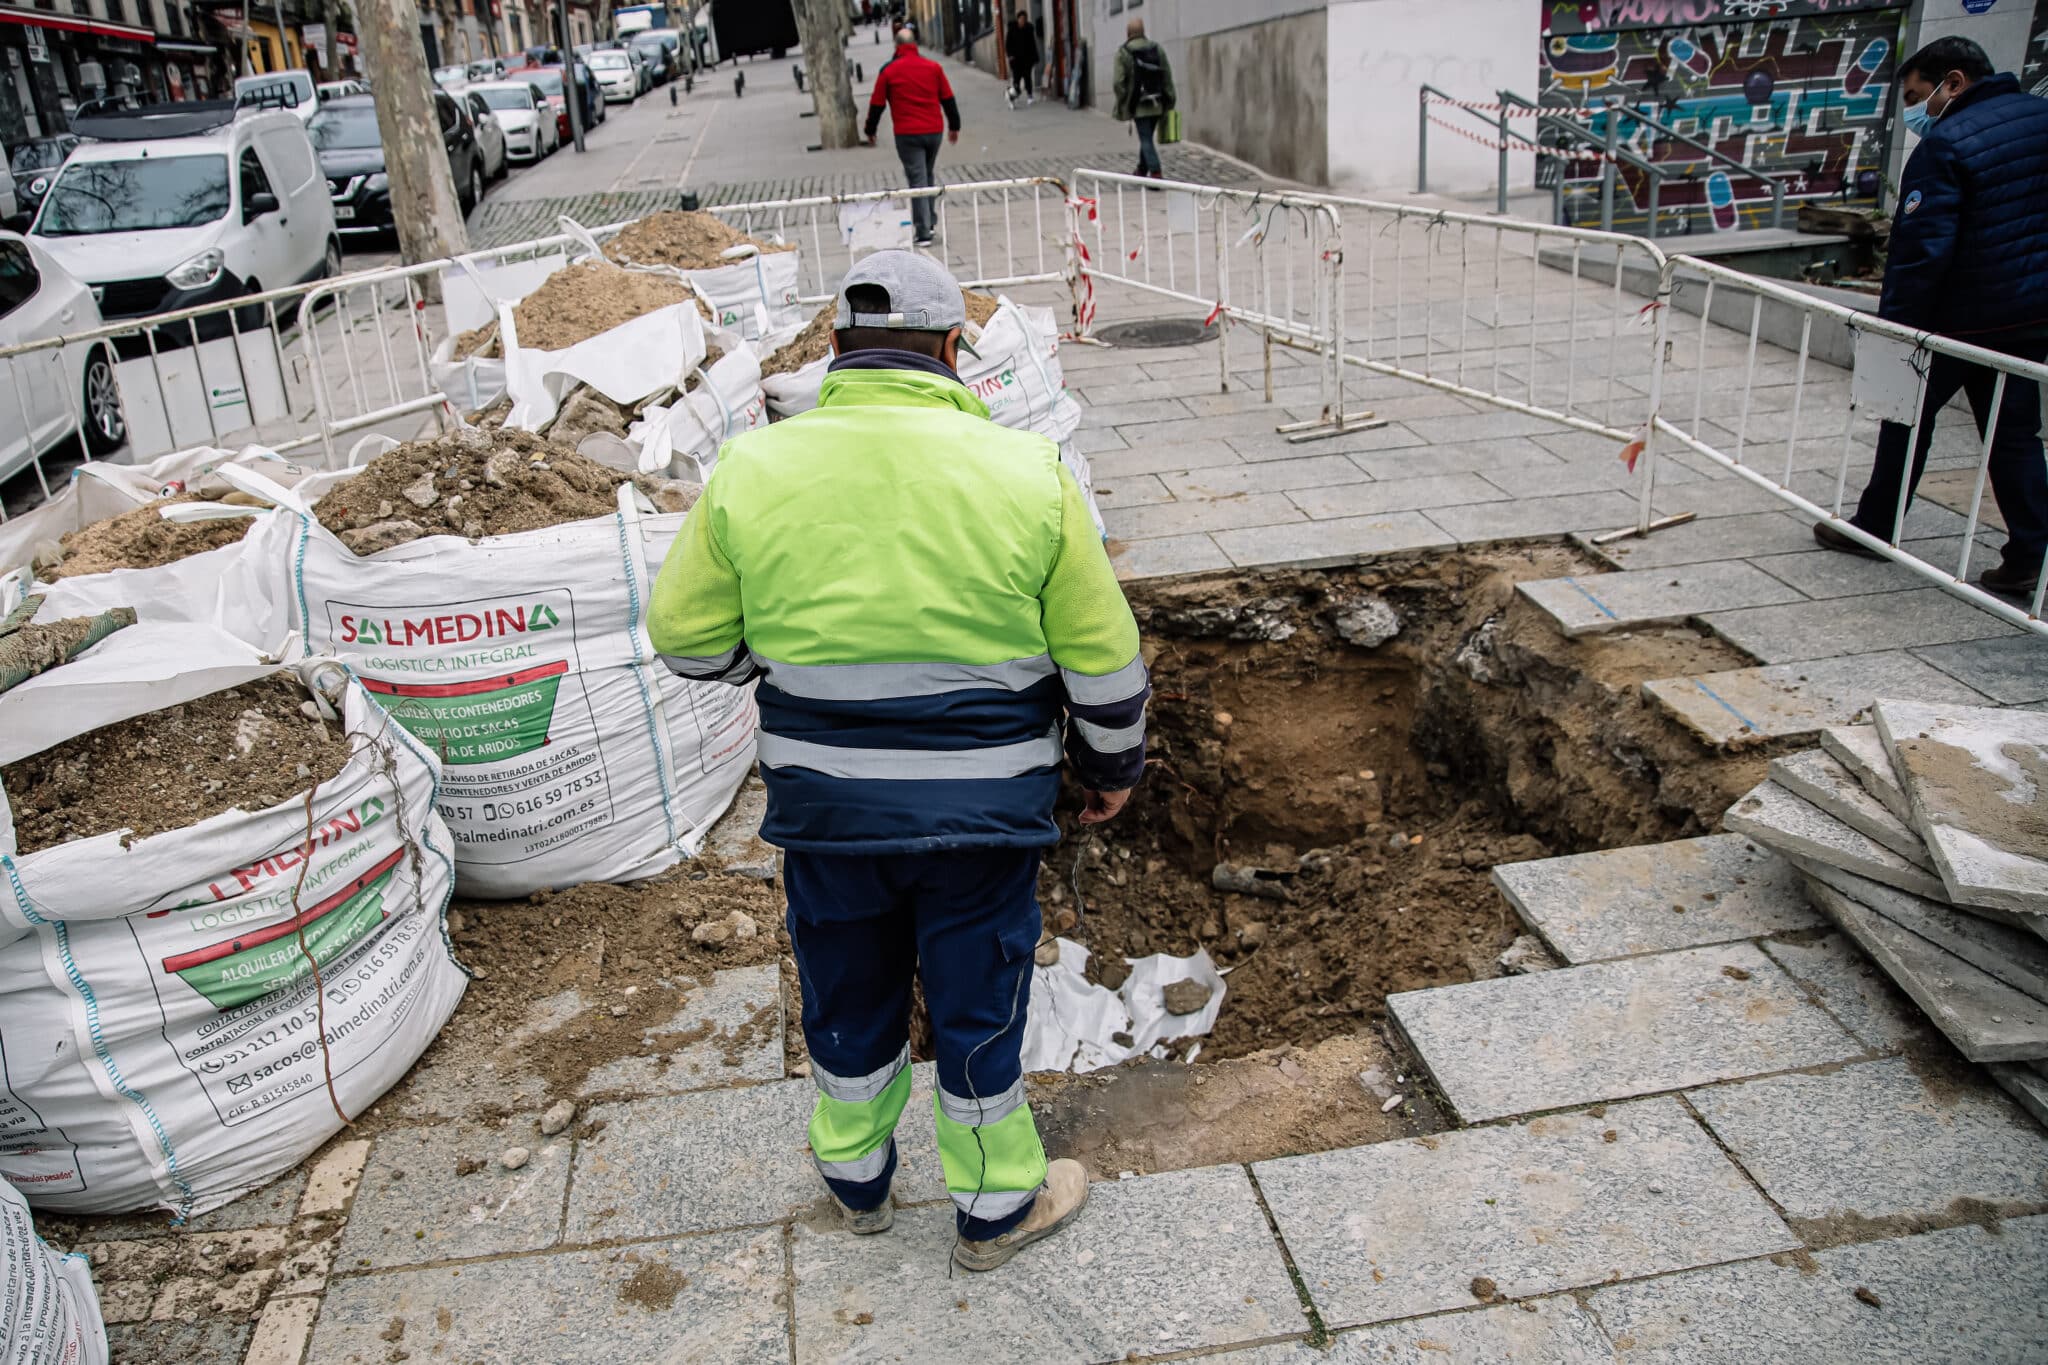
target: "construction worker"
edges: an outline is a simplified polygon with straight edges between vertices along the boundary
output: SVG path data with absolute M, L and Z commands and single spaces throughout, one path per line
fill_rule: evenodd
M 769 799 L 762 837 L 784 849 L 789 932 L 800 975 L 803 1025 L 819 1096 L 808 1130 L 813 1157 L 856 1234 L 889 1229 L 896 1125 L 910 1092 L 908 1028 L 913 976 L 921 976 L 937 1049 L 937 1141 L 956 1216 L 955 1263 L 985 1271 L 1070 1223 L 1087 1199 L 1086 1175 L 1077 1161 L 1046 1161 L 1025 1095 L 1020 1060 L 1034 952 L 1042 933 L 1034 886 L 1043 850 L 1058 840 L 1053 810 L 1063 752 L 1084 792 L 1083 823 L 1112 819 L 1142 776 L 1148 681 L 1135 626 L 1081 492 L 1048 438 L 997 426 L 954 371 L 966 317 L 960 287 L 940 263 L 899 249 L 866 256 L 844 278 L 818 408 L 730 441 L 664 565 L 652 594 L 649 631 L 667 665 L 687 679 L 759 684 L 759 755 Z

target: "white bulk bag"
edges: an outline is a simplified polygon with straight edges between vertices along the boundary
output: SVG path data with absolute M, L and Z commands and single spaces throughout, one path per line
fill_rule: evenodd
M 1051 308 L 1025 307 L 1002 296 L 998 311 L 971 341 L 976 354 L 960 353 L 959 378 L 988 407 L 991 419 L 1013 429 L 1034 431 L 1064 443 L 1078 425 L 1082 415 L 1079 406 L 1066 392 L 1058 356 L 1059 328 Z
M 668 405 L 650 405 L 627 433 L 627 442 L 637 451 L 639 472 L 688 479 L 700 483 L 707 481 L 725 441 L 767 423 L 768 417 L 759 360 L 752 347 L 734 336 L 734 345 L 705 372 L 696 390 L 679 395 Z
M 817 406 L 823 380 L 832 359 L 827 356 L 807 364 L 795 371 L 764 376 L 761 381 L 769 412 L 776 418 L 794 416 Z
M 695 301 L 687 301 L 655 310 L 560 351 L 539 351 L 520 345 L 510 304 L 499 307 L 499 324 L 506 365 L 506 391 L 514 401 L 505 426 L 536 432 L 551 420 L 571 388 L 585 384 L 617 403 L 630 406 L 677 382 L 707 356 L 707 336 Z
M 12 857 L 0 896 L 0 1042 L 7 1084 L 0 1091 L 0 1173 L 41 1209 L 105 1214 L 159 1205 L 181 1218 L 203 1213 L 269 1181 L 311 1155 L 349 1117 L 362 1112 L 407 1072 L 453 1011 L 467 981 L 448 948 L 443 919 L 453 874 L 449 835 L 437 811 L 439 765 L 343 669 L 328 660 L 317 664 L 355 752 L 339 773 L 300 796 L 260 811 L 230 810 L 182 828 L 131 840 L 120 830 Z M 0 762 L 11 762 L 79 733 L 264 676 L 276 668 L 240 642 L 200 627 L 136 626 L 117 633 L 79 659 L 0 695 Z
M 242 470 L 249 490 L 295 512 L 290 567 L 295 622 L 312 652 L 340 657 L 445 766 L 439 800 L 453 840 L 458 884 L 465 895 L 502 899 L 585 881 L 618 881 L 652 876 L 695 852 L 753 764 L 756 713 L 751 690 L 679 680 L 659 663 L 646 628 L 652 580 L 684 517 L 642 512 L 633 486 L 622 484 L 616 514 L 474 541 L 441 534 L 359 558 L 323 528 L 291 491 L 265 487 Z
M 715 326 L 740 332 L 751 342 L 806 320 L 804 307 L 799 303 L 801 267 L 800 251 L 760 252 L 750 247 L 739 247 L 732 250 L 741 254 L 734 264 L 714 268 L 676 271 L 713 306 Z
M 87 1259 L 81 1255 L 63 1255 L 49 1249 L 35 1233 L 26 1200 L 8 1182 L 0 1179 L 0 1284 L 10 1291 L 0 1302 L 0 1360 L 13 1365 L 105 1365 L 109 1358 L 103 1320 Z

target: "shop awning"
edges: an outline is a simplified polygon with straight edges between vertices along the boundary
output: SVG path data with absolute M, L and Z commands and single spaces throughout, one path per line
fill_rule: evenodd
M 157 51 L 168 53 L 185 53 L 211 56 L 219 53 L 220 48 L 214 44 L 177 39 L 159 38 L 156 43 Z
M 0 22 L 108 37 L 153 44 L 157 43 L 157 35 L 150 29 L 80 16 L 69 16 L 46 12 L 0 7 Z

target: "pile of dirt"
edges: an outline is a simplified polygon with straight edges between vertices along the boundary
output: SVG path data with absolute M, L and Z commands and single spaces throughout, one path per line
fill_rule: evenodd
M 462 430 L 430 440 L 407 442 L 368 463 L 361 471 L 323 496 L 313 508 L 318 521 L 358 554 L 367 554 L 435 534 L 458 534 L 472 539 L 536 529 L 614 513 L 618 485 L 632 481 L 663 511 L 685 511 L 695 497 L 690 486 L 611 469 L 579 455 L 571 448 L 519 430 Z
M 706 1023 L 679 1030 L 672 1027 L 693 993 L 710 987 L 714 971 L 777 961 L 789 951 L 782 927 L 782 897 L 776 884 L 723 873 L 698 860 L 658 880 L 627 886 L 591 882 L 514 902 L 455 901 L 448 921 L 458 960 L 475 973 L 460 1008 L 437 1040 L 431 1059 L 436 1069 L 491 1058 L 501 1074 L 533 1074 L 544 1078 L 550 1100 L 575 1097 L 593 1070 L 628 1057 L 661 1059 L 710 1038 L 722 1044 L 732 1064 L 776 1023 L 772 1009 L 721 1031 Z M 547 1028 L 534 1027 L 536 1001 L 566 1002 L 572 1014 Z
M 1496 960 L 1518 929 L 1487 875 L 1494 864 L 1705 832 L 1754 777 L 1757 759 L 1705 756 L 1676 726 L 1643 710 L 1638 691 L 1644 678 L 1734 664 L 1724 648 L 1684 631 L 1597 642 L 1566 641 L 1513 611 L 1515 581 L 1588 570 L 1568 549 L 1542 547 L 1321 574 L 1239 575 L 1139 586 L 1132 595 L 1153 665 L 1149 778 L 1117 823 L 1084 830 L 1063 813 L 1066 838 L 1040 878 L 1046 927 L 1090 946 L 1096 980 L 1120 985 L 1123 958 L 1204 948 L 1231 971 L 1228 998 L 1202 1056 L 1237 1056 L 1282 1042 L 1305 1045 L 1380 1022 L 1387 993 L 1500 975 Z M 1375 646 L 1349 642 L 1380 607 L 1399 619 L 1399 633 Z M 1227 880 L 1271 895 L 1217 889 L 1218 864 Z
M 679 280 L 651 273 L 625 270 L 593 259 L 557 271 L 513 308 L 513 315 L 521 346 L 544 351 L 562 350 L 656 310 L 695 299 L 694 293 Z M 496 358 L 503 355 L 496 321 L 457 336 L 454 349 L 455 358 Z
M 180 828 L 232 809 L 259 811 L 299 796 L 310 786 L 333 777 L 349 759 L 350 743 L 338 729 L 300 711 L 308 695 L 291 674 L 281 673 L 92 731 L 0 769 L 0 779 L 11 803 L 20 853 L 26 853 L 125 828 L 133 840 Z
M 252 524 L 252 518 L 241 518 L 184 523 L 165 521 L 159 509 L 176 504 L 207 501 L 199 495 L 186 493 L 159 500 L 67 533 L 62 538 L 62 558 L 52 566 L 38 566 L 38 578 L 48 581 L 127 568 L 150 568 L 169 564 L 203 552 L 239 542 Z
M 732 264 L 721 253 L 736 246 L 751 246 L 766 254 L 797 249 L 791 245 L 777 245 L 743 233 L 711 214 L 699 211 L 670 210 L 652 214 L 624 228 L 603 248 L 607 257 L 621 263 L 664 266 L 690 270 L 715 268 Z
M 824 306 L 791 341 L 763 360 L 762 368 L 764 376 L 791 373 L 830 355 L 830 338 L 837 307 L 836 301 Z M 1000 308 L 1000 300 L 995 296 L 964 288 L 962 292 L 969 321 L 976 326 L 985 326 Z

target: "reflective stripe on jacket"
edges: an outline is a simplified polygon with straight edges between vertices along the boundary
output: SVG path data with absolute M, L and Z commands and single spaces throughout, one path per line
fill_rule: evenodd
M 759 677 L 760 757 L 771 800 L 763 837 L 786 848 L 832 854 L 1054 844 L 1052 813 L 1063 749 L 1082 784 L 1101 791 L 1135 786 L 1144 765 L 1144 705 L 1150 693 L 1136 627 L 1079 489 L 1049 439 L 991 424 L 981 403 L 941 365 L 902 355 L 903 368 L 871 368 L 878 353 L 860 352 L 834 363 L 816 409 L 729 442 L 660 573 L 650 604 L 649 632 L 668 665 L 686 678 L 742 683 Z

